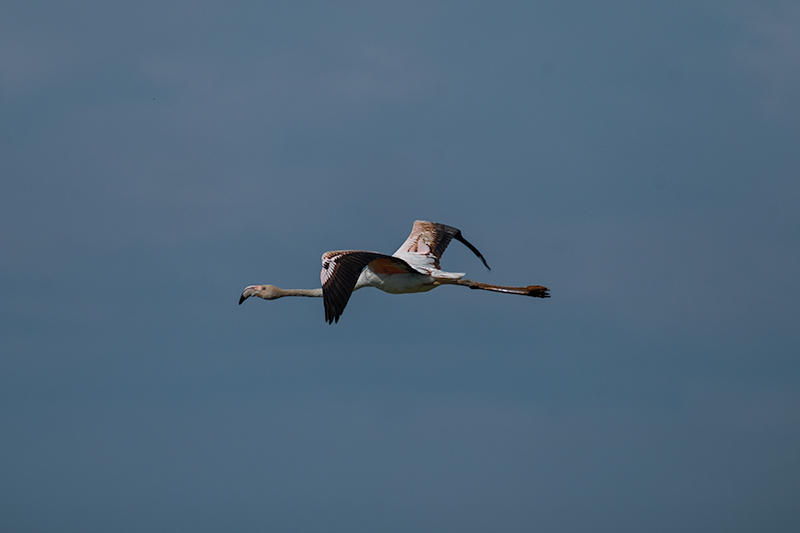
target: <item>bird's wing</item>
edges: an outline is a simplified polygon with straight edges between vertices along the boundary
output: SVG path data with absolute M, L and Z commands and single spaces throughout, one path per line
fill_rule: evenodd
M 410 272 L 415 271 L 402 259 L 375 252 L 355 251 L 334 251 L 326 252 L 322 257 L 321 283 L 323 290 L 323 299 L 326 321 L 330 323 L 337 322 L 344 310 L 355 287 L 361 272 L 369 264 L 375 261 L 376 271 L 382 271 L 386 273 Z
M 481 253 L 463 237 L 459 229 L 442 224 L 418 220 L 414 222 L 411 233 L 395 254 L 402 253 L 409 253 L 422 255 L 432 259 L 435 269 L 441 269 L 439 262 L 443 253 L 453 238 L 467 246 L 483 263 L 489 270 L 490 268 Z

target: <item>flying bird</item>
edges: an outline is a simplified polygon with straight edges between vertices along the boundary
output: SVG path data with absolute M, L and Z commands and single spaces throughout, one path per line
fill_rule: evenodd
M 330 324 L 339 320 L 353 292 L 364 287 L 374 287 L 388 293 L 397 294 L 427 292 L 441 285 L 460 285 L 475 289 L 542 298 L 550 298 L 549 289 L 539 285 L 523 287 L 512 287 L 487 284 L 463 279 L 464 273 L 454 273 L 441 270 L 440 259 L 451 240 L 455 239 L 466 246 L 491 270 L 482 254 L 462 236 L 461 231 L 451 226 L 424 221 L 415 221 L 410 235 L 398 250 L 391 256 L 375 252 L 350 250 L 325 252 L 322 257 L 321 288 L 313 289 L 282 289 L 272 285 L 254 285 L 246 287 L 240 297 L 239 305 L 252 295 L 269 301 L 288 296 L 311 297 L 323 297 L 326 321 Z

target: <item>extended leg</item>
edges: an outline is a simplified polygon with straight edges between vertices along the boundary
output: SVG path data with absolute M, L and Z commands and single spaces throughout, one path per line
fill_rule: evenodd
M 535 285 L 524 287 L 512 287 L 488 284 L 473 281 L 465 279 L 460 279 L 444 282 L 443 283 L 460 285 L 475 289 L 512 294 L 524 295 L 533 297 L 546 298 L 550 298 L 549 289 L 543 286 Z

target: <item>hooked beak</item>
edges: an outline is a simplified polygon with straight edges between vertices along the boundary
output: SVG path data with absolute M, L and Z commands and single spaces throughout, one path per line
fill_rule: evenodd
M 259 285 L 250 286 L 246 287 L 240 297 L 239 302 L 239 306 L 248 298 L 255 295 L 263 288 Z

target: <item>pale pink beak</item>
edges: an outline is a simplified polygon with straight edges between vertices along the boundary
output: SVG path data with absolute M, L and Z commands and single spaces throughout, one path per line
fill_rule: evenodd
M 246 287 L 240 297 L 239 301 L 239 305 L 248 298 L 255 295 L 262 289 L 262 285 L 255 285 Z

